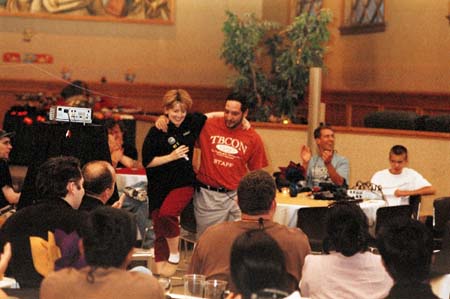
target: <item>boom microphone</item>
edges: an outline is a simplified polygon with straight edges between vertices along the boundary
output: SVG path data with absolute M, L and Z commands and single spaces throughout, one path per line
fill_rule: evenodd
M 168 141 L 169 145 L 171 145 L 173 148 L 174 149 L 178 148 L 180 145 L 180 143 L 173 137 L 169 137 L 167 141 Z M 189 157 L 186 155 L 184 155 L 184 159 L 187 161 L 189 161 Z

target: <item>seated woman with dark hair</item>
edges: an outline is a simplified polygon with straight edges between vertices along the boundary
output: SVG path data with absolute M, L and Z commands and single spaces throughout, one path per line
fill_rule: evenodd
M 132 215 L 125 211 L 106 206 L 102 206 L 90 212 L 81 234 L 82 241 L 79 249 L 84 255 L 88 266 L 79 270 L 72 268 L 66 268 L 49 274 L 42 282 L 40 292 L 40 298 L 44 299 L 61 298 L 69 299 L 90 298 L 107 298 L 124 299 L 151 298 L 160 299 L 164 298 L 163 291 L 156 278 L 148 274 L 126 271 L 127 266 L 130 263 L 136 239 L 136 225 Z
M 230 258 L 230 264 L 231 278 L 236 287 L 238 295 L 230 294 L 227 299 L 236 298 L 248 299 L 253 298 L 289 298 L 291 299 L 300 298 L 299 292 L 295 292 L 289 296 L 287 292 L 288 288 L 288 275 L 285 264 L 285 258 L 283 252 L 275 240 L 261 229 L 248 231 L 240 235 L 234 242 L 232 246 Z
M 326 221 L 326 236 L 323 243 L 324 255 L 307 255 L 302 272 L 302 279 L 299 285 L 302 296 L 314 298 L 362 298 L 371 299 L 383 298 L 388 294 L 393 282 L 383 266 L 380 256 L 368 251 L 369 234 L 367 217 L 357 204 L 345 202 L 339 202 L 329 206 Z
M 136 148 L 132 145 L 124 142 L 124 125 L 121 121 L 117 121 L 113 119 L 107 119 L 105 122 L 105 126 L 108 131 L 108 141 L 111 157 L 112 164 L 114 168 L 121 168 L 125 167 L 130 168 L 141 168 L 143 167 L 142 163 L 138 161 L 138 153 Z

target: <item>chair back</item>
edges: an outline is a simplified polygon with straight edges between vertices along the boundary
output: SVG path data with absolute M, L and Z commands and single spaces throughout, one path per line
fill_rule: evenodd
M 434 232 L 436 237 L 441 237 L 443 236 L 446 223 L 450 220 L 450 197 L 442 197 L 434 200 L 433 204 L 434 208 Z
M 434 261 L 431 269 L 433 275 L 441 275 L 450 273 L 450 219 L 445 225 L 443 235 L 440 251 L 434 254 Z
M 306 208 L 300 208 L 297 213 L 298 218 L 297 225 L 308 237 L 312 251 L 315 252 L 322 252 L 322 246 L 323 240 L 326 235 L 325 220 L 328 208 L 326 207 L 308 207 Z
M 419 215 L 421 204 L 421 195 L 414 195 L 409 197 L 409 200 L 412 211 L 412 214 L 413 218 L 419 220 Z
M 410 205 L 400 205 L 398 206 L 392 206 L 382 207 L 377 210 L 376 216 L 376 220 L 375 233 L 377 234 L 380 228 L 385 225 L 388 225 L 392 220 L 400 217 L 411 218 L 413 213 L 412 208 Z
M 196 227 L 196 220 L 194 212 L 193 200 L 191 200 L 181 213 L 180 218 L 180 226 L 185 230 L 191 233 L 196 233 L 197 228 Z

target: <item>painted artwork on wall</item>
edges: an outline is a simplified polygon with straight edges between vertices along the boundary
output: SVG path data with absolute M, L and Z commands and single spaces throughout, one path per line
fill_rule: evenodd
M 14 16 L 27 17 L 50 18 L 78 20 L 103 21 L 134 23 L 167 24 L 174 24 L 174 12 L 175 0 L 0 0 L 0 16 Z

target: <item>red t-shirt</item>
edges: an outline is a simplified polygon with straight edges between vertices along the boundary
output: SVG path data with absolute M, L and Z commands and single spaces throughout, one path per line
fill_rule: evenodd
M 230 190 L 236 190 L 240 180 L 249 170 L 253 170 L 260 169 L 267 166 L 268 164 L 262 140 L 253 128 L 244 131 L 241 126 L 234 129 L 227 128 L 223 117 L 208 118 L 197 141 L 201 151 L 201 163 L 197 178 L 202 183 L 215 187 L 224 187 Z

